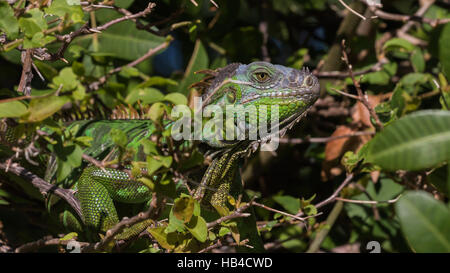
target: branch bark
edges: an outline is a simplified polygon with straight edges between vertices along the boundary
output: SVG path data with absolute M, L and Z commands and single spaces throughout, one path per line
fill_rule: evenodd
M 57 186 L 49 183 L 23 167 L 16 163 L 9 165 L 4 163 L 0 163 L 0 169 L 6 170 L 6 168 L 10 172 L 28 181 L 35 187 L 39 189 L 41 193 L 45 196 L 52 193 L 60 197 L 66 201 L 75 211 L 82 220 L 82 216 L 81 207 L 79 200 L 75 198 L 73 190 L 60 188 Z

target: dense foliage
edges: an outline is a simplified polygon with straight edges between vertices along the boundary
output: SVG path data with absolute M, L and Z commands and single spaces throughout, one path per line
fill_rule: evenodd
M 113 165 L 126 162 L 133 166 L 131 173 L 138 174 L 144 165 L 149 172 L 138 180 L 158 194 L 158 212 L 147 216 L 154 220 L 154 225 L 137 237 L 114 244 L 104 238 L 100 240 L 101 250 L 129 252 L 182 252 L 219 251 L 250 250 L 251 242 L 240 237 L 237 217 L 214 223 L 191 194 L 199 182 L 208 162 L 196 144 L 190 145 L 171 139 L 169 129 L 164 126 L 174 105 L 192 105 L 192 98 L 200 92 L 189 86 L 204 77 L 194 71 L 222 67 L 231 62 L 247 63 L 262 60 L 297 68 L 309 66 L 321 80 L 321 97 L 306 117 L 283 138 L 276 152 L 258 152 L 246 160 L 241 172 L 246 194 L 255 199 L 253 203 L 230 199 L 230 211 L 221 212 L 221 216 L 243 212 L 243 207 L 254 209 L 257 226 L 267 252 L 370 252 L 450 252 L 450 164 L 450 87 L 448 83 L 450 76 L 450 2 L 446 0 L 411 1 L 407 0 L 377 1 L 346 0 L 346 8 L 339 0 L 215 0 L 162 0 L 151 3 L 131 0 L 99 1 L 61 0 L 1 1 L 0 5 L 0 129 L 13 125 L 18 128 L 16 145 L 0 145 L 0 251 L 56 251 L 69 252 L 72 238 L 88 249 L 97 248 L 79 231 L 65 229 L 58 219 L 58 213 L 68 204 L 37 183 L 36 177 L 62 188 L 70 188 L 79 167 L 94 160 L 83 157 L 83 148 L 89 146 L 91 139 L 75 136 L 73 130 L 66 130 L 69 120 L 107 117 L 152 119 L 156 125 L 154 137 L 142 143 L 147 158 L 146 162 L 129 162 L 131 151 L 126 149 L 127 137 L 120 131 L 114 131 L 111 136 L 122 152 L 118 161 L 102 163 Z M 120 204 L 121 217 L 137 215 L 146 207 Z M 51 154 L 57 166 L 52 177 L 45 171 Z

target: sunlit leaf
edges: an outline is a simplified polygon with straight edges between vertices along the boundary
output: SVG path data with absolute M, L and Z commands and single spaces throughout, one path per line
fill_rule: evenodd
M 367 156 L 367 160 L 376 164 L 387 170 L 396 170 L 400 169 L 409 170 L 418 170 L 431 167 L 443 161 L 450 159 L 450 112 L 446 111 L 426 110 L 417 112 L 395 121 L 381 132 L 377 134 L 371 142 Z

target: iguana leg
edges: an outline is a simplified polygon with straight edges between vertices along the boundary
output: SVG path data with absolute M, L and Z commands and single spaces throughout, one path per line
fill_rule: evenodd
M 238 165 L 241 155 L 246 151 L 230 152 L 221 155 L 213 160 L 204 175 L 200 185 L 196 193 L 196 198 L 201 199 L 203 204 L 209 207 L 211 205 L 215 207 L 223 207 L 226 203 L 232 187 L 231 186 L 235 178 L 238 169 Z
M 111 228 L 119 222 L 117 212 L 114 205 L 113 200 L 128 203 L 141 203 L 147 201 L 151 198 L 151 193 L 149 189 L 140 183 L 135 181 L 130 178 L 127 172 L 114 169 L 107 168 L 103 170 L 94 166 L 91 166 L 84 169 L 77 186 L 77 196 L 80 200 L 84 223 L 89 227 L 99 231 L 105 231 Z M 133 228 L 142 230 L 142 224 L 140 224 L 126 229 L 119 237 L 124 238 L 128 235 L 133 235 L 137 233 Z M 148 225 L 151 221 L 147 221 Z
M 202 198 L 202 204 L 211 207 L 211 205 L 215 208 L 220 210 L 221 207 L 226 207 L 229 195 L 236 199 L 242 194 L 242 201 L 246 202 L 250 201 L 248 197 L 242 190 L 241 177 L 239 171 L 239 160 L 246 150 L 240 150 L 232 152 L 225 153 L 214 159 L 208 168 L 196 193 L 197 198 Z M 264 249 L 261 238 L 257 229 L 253 208 L 249 208 L 247 212 L 251 214 L 249 217 L 241 218 L 236 219 L 241 239 L 249 239 L 253 249 L 248 249 L 244 247 L 239 247 L 239 252 L 264 252 Z

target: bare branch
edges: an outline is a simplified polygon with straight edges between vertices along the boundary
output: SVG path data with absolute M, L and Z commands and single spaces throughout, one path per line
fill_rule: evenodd
M 319 71 L 314 71 L 313 74 L 318 77 L 321 78 L 335 78 L 340 79 L 349 77 L 349 76 L 348 72 L 336 71 L 323 71 L 317 72 Z M 385 57 L 370 67 L 366 69 L 358 71 L 353 72 L 354 76 L 356 76 L 363 75 L 368 73 L 380 71 L 381 70 L 383 65 L 389 62 L 388 61 Z
M 43 60 L 52 61 L 60 60 L 65 61 L 63 57 L 66 50 L 70 43 L 77 37 L 84 35 L 95 33 L 101 33 L 101 31 L 105 30 L 113 25 L 124 21 L 131 20 L 141 17 L 144 17 L 148 15 L 157 4 L 150 2 L 146 8 L 142 11 L 135 14 L 126 15 L 122 17 L 112 20 L 100 26 L 93 28 L 89 28 L 89 21 L 80 28 L 68 34 L 64 35 L 55 35 L 56 39 L 64 43 L 60 47 L 57 52 L 53 54 L 49 53 L 44 54 L 42 57 Z
M 33 252 L 37 250 L 46 246 L 55 245 L 61 246 L 61 245 L 65 246 L 74 241 L 75 240 L 62 240 L 59 238 L 54 238 L 51 236 L 47 236 L 39 240 L 22 245 L 15 249 L 14 253 L 22 253 Z M 89 245 L 89 243 L 85 242 L 80 242 L 76 241 L 77 243 L 80 247 L 84 247 Z
M 334 199 L 336 200 L 349 203 L 363 204 L 367 204 L 376 205 L 385 203 L 389 204 L 396 203 L 399 199 L 401 197 L 401 193 L 400 195 L 393 199 L 385 201 L 364 200 L 356 200 L 337 197 Z
M 313 205 L 317 208 L 323 207 L 324 206 L 335 201 L 342 189 L 350 183 L 354 176 L 353 174 L 347 174 L 347 175 L 346 179 L 342 182 L 332 195 L 330 196 L 326 199 L 319 203 L 315 205 Z M 300 212 L 296 214 L 296 216 L 300 216 L 304 213 L 300 211 Z
M 296 215 L 291 214 L 278 210 L 272 208 L 259 203 L 253 202 L 253 205 L 258 206 L 267 210 L 274 212 L 279 213 L 286 216 L 291 217 L 298 220 L 303 221 L 304 221 L 309 218 L 314 217 L 315 217 L 321 214 L 322 213 L 318 213 L 318 214 L 306 217 L 303 218 Z
M 350 76 L 357 91 L 359 99 L 367 109 L 372 117 L 375 121 L 378 129 L 382 130 L 384 127 L 378 116 L 375 111 L 371 106 L 368 100 L 367 96 L 362 90 L 360 84 L 356 79 L 346 51 L 345 44 L 345 40 L 342 40 L 342 48 L 343 60 L 346 64 L 348 68 L 349 77 Z
M 368 19 L 362 15 L 354 10 L 349 6 L 342 0 L 338 0 L 345 8 L 351 12 L 359 17 L 364 20 Z
M 209 229 L 225 221 L 230 220 L 236 218 L 243 217 L 247 217 L 251 215 L 248 213 L 243 213 L 243 211 L 244 211 L 252 205 L 254 204 L 254 199 L 251 200 L 251 201 L 235 210 L 232 214 L 222 217 L 214 221 L 207 224 L 207 228 Z
M 133 67 L 154 55 L 155 54 L 169 46 L 173 39 L 169 36 L 166 40 L 165 42 L 154 48 L 149 49 L 148 52 L 139 58 L 123 66 L 112 69 L 105 75 L 96 81 L 90 84 L 89 87 L 90 90 L 97 90 L 100 86 L 104 84 L 108 78 L 109 77 L 114 74 L 121 71 L 124 67 Z
M 282 138 L 278 140 L 281 143 L 293 144 L 310 143 L 325 143 L 338 139 L 356 137 L 354 136 L 373 135 L 375 134 L 375 132 L 367 131 L 362 131 L 358 132 L 355 132 L 350 134 L 335 136 L 326 137 L 320 138 L 321 137 L 313 138 L 306 137 L 302 139 L 298 138 Z
M 32 49 L 28 49 L 22 52 L 22 61 L 23 65 L 22 72 L 19 84 L 18 89 L 17 91 L 22 93 L 26 96 L 29 96 L 31 93 L 31 82 L 33 78 L 32 67 Z
M 82 215 L 81 208 L 79 200 L 75 198 L 73 190 L 60 188 L 57 186 L 49 183 L 44 180 L 16 163 L 9 165 L 4 163 L 0 163 L 0 169 L 6 170 L 8 167 L 8 171 L 13 173 L 18 176 L 19 176 L 32 183 L 34 187 L 38 188 L 43 195 L 46 196 L 50 193 L 52 193 L 60 197 L 66 201 L 75 211 L 82 220 Z
M 405 22 L 414 21 L 416 22 L 429 24 L 433 27 L 435 27 L 442 24 L 446 24 L 450 22 L 450 18 L 437 19 L 433 19 L 415 15 L 408 15 L 389 13 L 381 10 L 375 7 L 370 7 L 373 13 L 378 17 L 385 20 L 398 21 Z

